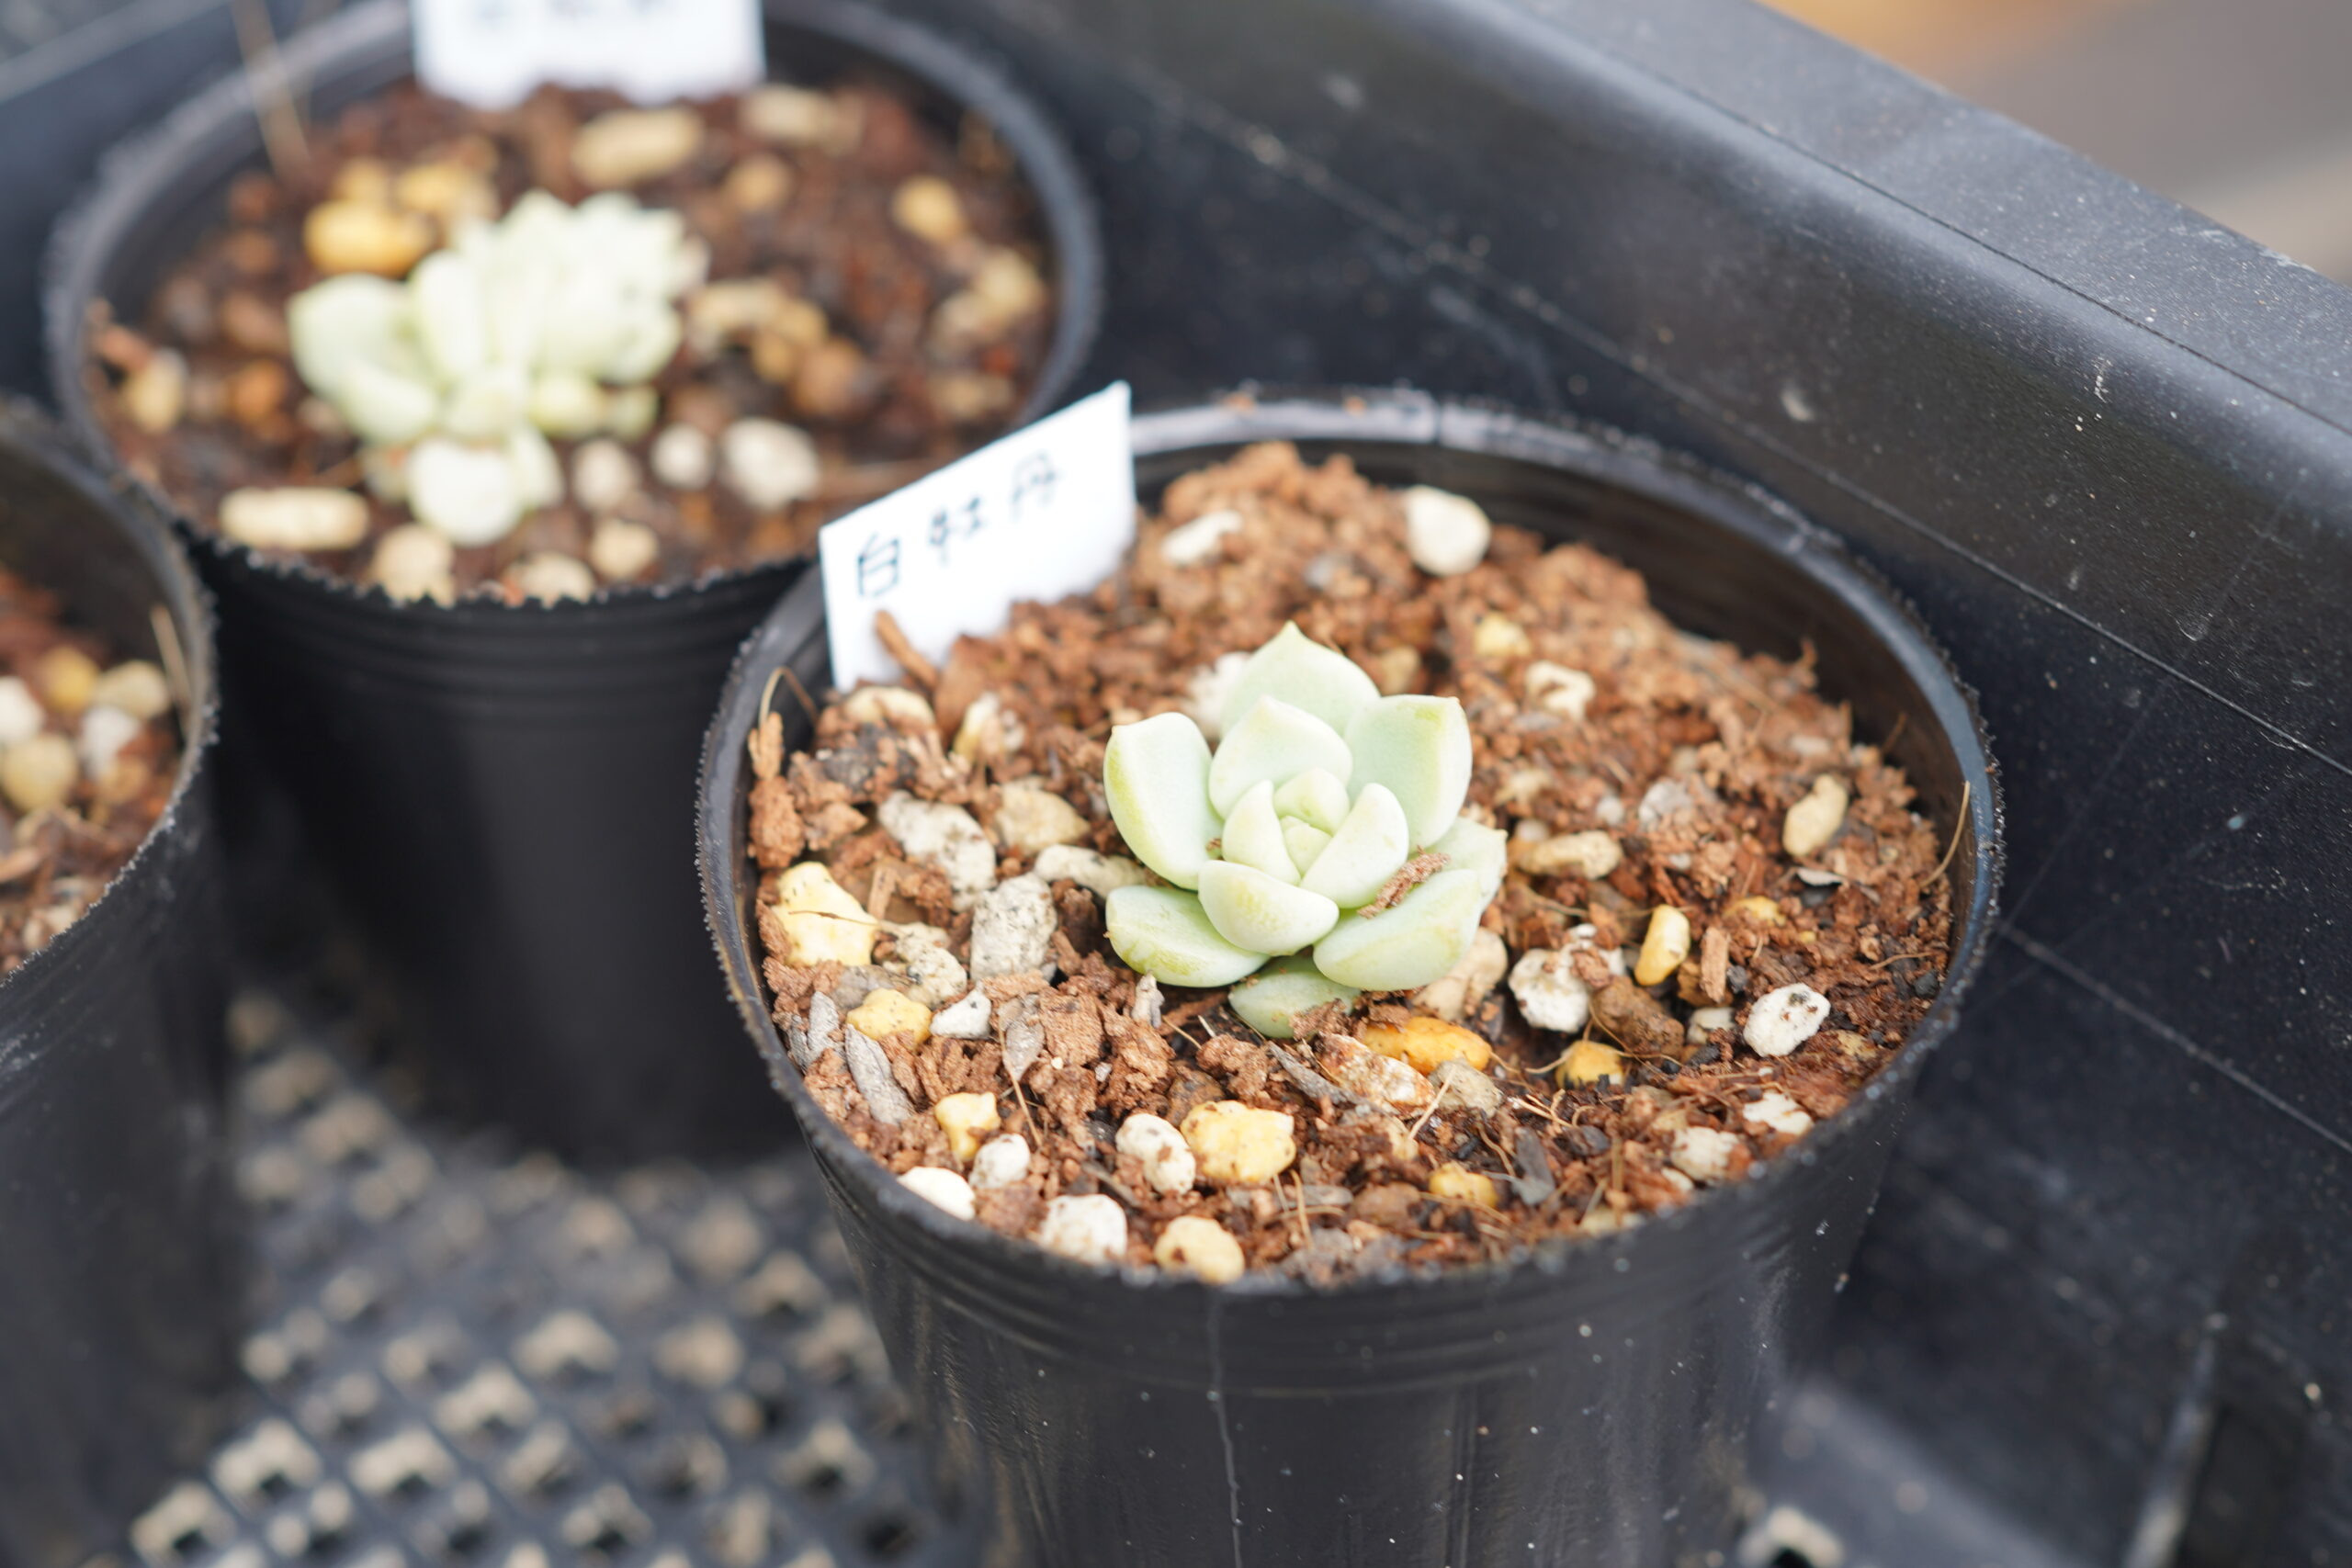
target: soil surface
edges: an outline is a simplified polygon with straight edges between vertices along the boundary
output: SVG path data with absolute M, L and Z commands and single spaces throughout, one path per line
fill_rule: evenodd
M 1680 633 L 1650 606 L 1642 577 L 1593 549 L 1498 526 L 1481 565 L 1433 578 L 1408 553 L 1402 494 L 1366 483 L 1342 457 L 1314 468 L 1272 444 L 1174 481 L 1119 576 L 1085 598 L 1018 607 L 1003 635 L 966 640 L 900 697 L 867 688 L 823 706 L 814 751 L 785 758 L 775 714 L 753 740 L 752 833 L 773 1003 L 818 1101 L 890 1169 L 970 1172 L 978 1221 L 1012 1235 L 1035 1235 L 1057 1197 L 1108 1194 L 1127 1222 L 1118 1261 L 1151 1268 L 1173 1221 L 1197 1215 L 1238 1241 L 1247 1266 L 1327 1280 L 1358 1271 L 1500 1258 L 1549 1235 L 1611 1232 L 1748 1175 L 1837 1112 L 1896 1052 L 1938 993 L 1952 941 L 1946 837 L 1914 810 L 1906 780 L 1815 687 L 1813 669 Z M 1512 870 L 1483 920 L 1489 938 L 1446 982 L 1312 1015 L 1294 1043 L 1261 1040 L 1212 993 L 1141 985 L 1104 942 L 1101 898 L 1069 874 L 1049 886 L 1055 924 L 1044 969 L 984 979 L 992 1025 L 978 1039 L 885 1032 L 889 1083 L 859 1079 L 848 1052 L 811 1043 L 811 1029 L 890 988 L 944 1010 L 971 987 L 935 950 L 969 964 L 976 900 L 941 852 L 910 850 L 879 824 L 894 794 L 965 807 L 988 832 L 998 887 L 1035 865 L 1106 881 L 1083 851 L 1125 857 L 1099 784 L 1111 727 L 1173 708 L 1201 714 L 1203 673 L 1222 656 L 1259 648 L 1288 621 L 1360 662 L 1384 690 L 1458 696 L 1475 731 L 1470 814 L 1510 831 Z M 1117 1133 L 1137 1112 L 1185 1125 L 1201 1104 L 1228 1100 L 1289 1115 L 1296 1154 L 1272 1178 L 1159 1190 Z M 813 857 L 881 924 L 871 964 L 801 963 L 775 901 L 786 871 Z M 981 1095 L 1034 1156 L 1001 1186 L 942 1127 L 940 1101 Z M 1790 1055 L 1759 1055 L 1747 1034 L 1760 999 L 1799 984 L 1826 998 L 1826 1018 Z M 1688 917 L 1688 954 L 1668 979 L 1643 987 L 1629 976 L 1659 905 Z M 1791 808 L 1835 786 L 1851 797 L 1826 843 L 1789 852 Z M 1227 510 L 1240 519 L 1196 563 L 1171 564 L 1161 547 L 1177 526 Z M 1558 1004 L 1565 976 L 1582 983 L 1589 1019 L 1569 1033 L 1533 1026 L 1526 1013 Z M 1071 808 L 1038 810 L 1037 791 Z
M 158 665 L 143 660 L 119 661 L 99 638 L 64 625 L 56 596 L 0 568 L 0 974 L 10 973 L 80 918 L 134 852 L 161 816 L 175 782 L 180 744 L 170 683 Z
M 708 252 L 711 285 L 681 299 L 687 341 L 654 382 L 660 412 L 641 432 L 614 432 L 638 478 L 625 500 L 584 493 L 574 457 L 589 438 L 554 440 L 569 492 L 492 545 L 456 551 L 454 592 L 520 599 L 580 575 L 517 572 L 517 562 L 552 553 L 596 564 L 596 583 L 673 581 L 808 551 L 819 524 L 1001 434 L 1032 389 L 1055 325 L 1049 258 L 1032 197 L 1005 149 L 976 117 L 946 135 L 889 89 L 851 82 L 775 104 L 776 88 L 692 105 L 701 130 L 689 156 L 643 179 L 582 178 L 582 131 L 628 112 L 610 94 L 544 89 L 514 111 L 476 111 L 402 85 L 311 129 L 300 167 L 242 175 L 230 190 L 227 219 L 164 276 L 140 323 L 118 323 L 97 304 L 85 379 L 124 461 L 195 518 L 216 527 L 221 498 L 241 487 L 329 486 L 369 494 L 368 536 L 355 548 L 300 552 L 316 568 L 367 581 L 376 541 L 413 517 L 325 400 L 308 395 L 288 349 L 286 302 L 327 275 L 306 244 L 306 220 L 325 203 L 356 199 L 378 206 L 436 245 L 463 217 L 496 216 L 534 187 L 574 204 L 604 187 L 679 212 Z M 741 418 L 784 421 L 814 437 L 822 470 L 814 496 L 764 509 L 736 491 L 713 448 Z M 652 530 L 659 549 L 595 550 L 596 526 L 612 517 Z M 702 477 L 676 452 L 658 462 L 657 441 L 677 424 L 707 437 Z M 740 287 L 756 280 L 775 286 L 763 297 Z

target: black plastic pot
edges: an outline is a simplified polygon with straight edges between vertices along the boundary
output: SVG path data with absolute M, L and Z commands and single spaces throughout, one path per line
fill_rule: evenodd
M 733 649 L 804 566 L 797 560 L 553 606 L 403 604 L 311 570 L 269 563 L 199 527 L 185 527 L 220 603 L 233 747 L 250 731 L 263 763 L 296 801 L 314 851 L 404 985 L 409 1038 L 423 1048 L 438 1098 L 580 1156 L 631 1158 L 674 1153 L 724 1156 L 770 1145 L 788 1129 L 743 1056 L 698 925 L 687 814 L 702 728 Z M 262 158 L 251 84 L 239 77 L 209 91 L 109 159 L 93 193 L 59 230 L 47 301 L 50 361 L 58 398 L 79 435 L 107 451 L 82 381 L 88 304 L 102 297 L 132 320 L 166 265 L 220 217 L 228 180 Z M 1055 341 L 1023 417 L 1054 406 L 1091 344 L 1102 283 L 1091 204 L 1068 155 L 1041 115 L 998 72 L 928 31 L 847 0 L 768 0 L 769 58 L 782 74 L 823 79 L 846 67 L 895 81 L 949 123 L 968 107 L 995 126 L 1033 188 L 1051 243 L 1059 313 Z M 283 66 L 322 116 L 410 75 L 407 7 L 366 5 L 293 40 Z
M 700 833 L 710 917 L 738 1007 L 813 1145 L 885 1343 L 917 1406 L 948 1495 L 976 1502 L 985 1562 L 1009 1566 L 1384 1564 L 1643 1568 L 1721 1562 L 1738 1523 L 1748 1429 L 1822 1331 L 1919 1070 L 1952 1025 L 1988 934 L 1998 873 L 1998 809 L 1991 764 L 1970 696 L 1912 617 L 1826 537 L 1770 499 L 1623 436 L 1401 393 L 1195 408 L 1136 423 L 1137 483 L 1145 493 L 1250 440 L 1292 438 L 1311 457 L 1343 449 L 1375 480 L 1433 483 L 1476 498 L 1496 520 L 1594 544 L 1647 573 L 1657 604 L 1685 627 L 1789 657 L 1811 639 L 1827 692 L 1852 702 L 1859 733 L 1890 737 L 1928 813 L 1961 837 L 1951 868 L 1961 921 L 1954 962 L 1936 1006 L 1892 1066 L 1789 1158 L 1619 1237 L 1549 1247 L 1516 1264 L 1316 1291 L 1289 1280 L 1250 1280 L 1234 1288 L 1093 1272 L 944 1214 L 894 1181 L 809 1100 L 769 1017 L 749 919 L 744 747 L 772 671 L 787 665 L 811 692 L 827 683 L 821 597 L 804 581 L 744 647 L 707 743 Z
M 169 806 L 142 845 L 85 914 L 0 984 L 0 1562 L 62 1568 L 117 1541 L 131 1513 L 206 1450 L 233 1382 L 243 1258 L 223 1138 L 225 963 L 220 850 L 211 806 L 215 702 L 210 617 L 202 592 L 160 517 L 109 489 L 71 457 L 46 422 L 21 404 L 0 403 L 0 561 L 59 593 L 71 615 L 128 655 L 178 663 L 183 756 Z

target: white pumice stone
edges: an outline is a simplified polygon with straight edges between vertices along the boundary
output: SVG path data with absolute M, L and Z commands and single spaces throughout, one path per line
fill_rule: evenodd
M 1223 714 L 1233 693 L 1238 689 L 1250 660 L 1248 652 L 1235 651 L 1220 656 L 1217 660 L 1194 671 L 1188 679 L 1183 711 L 1193 719 L 1206 739 L 1214 744 L 1223 734 Z
M 47 722 L 46 710 L 24 680 L 14 675 L 0 677 L 0 747 L 16 744 L 41 732 Z
M 597 577 L 585 562 L 559 551 L 537 551 L 520 558 L 509 570 L 509 580 L 527 598 L 548 604 L 592 597 L 597 591 Z
M 160 667 L 148 660 L 135 660 L 123 662 L 105 671 L 91 690 L 90 702 L 115 706 L 141 719 L 159 717 L 172 707 L 172 696 L 167 680 Z M 0 744 L 8 738 L 0 735 Z
M 1150 879 L 1141 865 L 1126 857 L 1106 855 L 1074 845 L 1055 845 L 1040 851 L 1032 865 L 1035 874 L 1048 882 L 1070 881 L 1104 898 L 1119 887 L 1143 885 Z
M 1700 1008 L 1693 1011 L 1686 1024 L 1686 1042 L 1694 1044 L 1703 1043 L 1713 1032 L 1731 1027 L 1734 1020 L 1734 1010 L 1727 1006 Z
M 935 1012 L 930 1026 L 933 1035 L 964 1039 L 987 1038 L 990 1028 L 990 1004 L 985 991 L 976 988 L 959 999 Z
M 968 1221 L 975 1217 L 974 1190 L 964 1177 L 953 1171 L 934 1167 L 919 1167 L 903 1174 L 899 1179 L 904 1186 L 956 1218 Z
M 976 905 L 969 945 L 969 969 L 975 980 L 1045 970 L 1048 964 L 1052 937 L 1059 924 L 1048 884 L 1033 873 L 1008 880 L 981 897 Z
M 1160 540 L 1159 551 L 1162 560 L 1170 567 L 1190 568 L 1205 562 L 1217 555 L 1219 540 L 1243 527 L 1243 519 L 1238 511 L 1224 509 L 1203 514 L 1173 529 Z
M 1126 1218 L 1117 1201 L 1104 1194 L 1057 1198 L 1050 1201 L 1034 1236 L 1036 1243 L 1046 1249 L 1087 1265 L 1110 1266 L 1124 1260 L 1127 1243 Z
M 1459 1022 L 1503 980 L 1509 964 L 1508 948 L 1498 934 L 1482 929 L 1476 932 L 1464 957 L 1443 976 L 1414 994 L 1414 1004 L 1448 1021 Z
M 656 562 L 660 553 L 660 539 L 654 530 L 645 525 L 619 517 L 606 517 L 599 521 L 593 531 L 588 549 L 589 562 L 605 581 L 616 582 L 635 580 Z
M 371 580 L 394 600 L 408 602 L 429 599 L 447 604 L 455 597 L 454 545 L 447 536 L 423 524 L 405 524 L 390 530 L 378 540 L 369 569 Z
M 1416 566 L 1433 576 L 1445 577 L 1465 573 L 1482 562 L 1491 541 L 1491 525 L 1481 506 L 1465 497 L 1426 485 L 1408 488 L 1403 496 L 1408 551 Z
M 970 1185 L 976 1190 L 990 1190 L 1011 1186 L 1025 1179 L 1029 1171 L 1031 1151 L 1024 1138 L 1018 1134 L 1005 1134 L 992 1139 L 980 1147 L 974 1158 L 969 1177 Z
M 1058 795 L 1029 784 L 1007 784 L 1001 788 L 993 823 L 999 841 L 1008 848 L 1034 853 L 1050 847 L 1074 845 L 1091 831 L 1087 819 Z
M 822 473 L 816 445 L 804 431 L 778 422 L 762 419 L 743 419 L 729 425 L 720 439 L 722 468 L 728 484 L 751 505 L 761 510 L 775 510 L 815 493 Z
M 1665 824 L 1671 818 L 1696 808 L 1699 803 L 1689 783 L 1681 779 L 1667 778 L 1656 781 L 1644 794 L 1634 809 L 1637 825 L 1646 832 Z
M 1138 979 L 1129 1011 L 1132 1018 L 1150 1028 L 1157 1029 L 1162 1018 L 1163 996 L 1157 977 L 1146 974 Z
M 654 439 L 649 457 L 655 479 L 673 491 L 692 491 L 707 488 L 713 479 L 715 467 L 714 445 L 701 429 L 686 423 L 673 423 L 664 428 Z
M 1490 1077 L 1456 1058 L 1439 1063 L 1430 1074 L 1430 1081 L 1438 1092 L 1438 1109 L 1458 1108 L 1483 1119 L 1491 1117 L 1501 1109 L 1504 1098 L 1502 1089 Z
M 1615 838 L 1602 829 L 1589 829 L 1544 838 L 1518 852 L 1514 858 L 1523 870 L 1536 875 L 1556 875 L 1568 872 L 1591 881 L 1607 877 L 1623 861 L 1623 850 Z
M 1137 1159 L 1149 1184 L 1159 1192 L 1171 1194 L 1190 1190 L 1198 1177 L 1195 1157 L 1176 1127 L 1162 1117 L 1142 1111 L 1129 1116 L 1121 1126 L 1114 1143 L 1119 1153 Z
M 1567 949 L 1533 949 L 1525 953 L 1511 968 L 1508 984 L 1528 1022 L 1536 1027 L 1571 1033 L 1582 1028 L 1589 1015 L 1590 989 L 1572 970 Z
M 298 551 L 350 548 L 366 537 L 368 515 L 367 502 L 354 491 L 321 487 L 283 487 L 272 489 L 243 489 L 230 492 L 220 503 L 217 519 L 223 532 L 237 542 L 257 548 Z
M 143 721 L 119 708 L 103 704 L 91 705 L 82 716 L 76 742 L 85 773 L 94 779 L 104 779 L 123 749 L 140 735 Z
M 1744 1029 L 1745 1042 L 1760 1055 L 1776 1058 L 1789 1055 L 1817 1032 L 1832 1010 L 1827 998 L 1800 982 L 1774 989 L 1753 1004 Z
M 919 922 L 890 926 L 896 947 L 891 965 L 907 976 L 906 994 L 927 1008 L 937 1010 L 966 995 L 969 981 L 964 964 L 955 956 L 945 930 Z M 934 1018 L 933 1032 L 940 1032 Z M 982 1010 L 983 1030 L 987 1014 Z
M 1741 1119 L 1747 1123 L 1789 1137 L 1800 1136 L 1811 1129 L 1815 1120 L 1790 1096 L 1781 1089 L 1770 1089 L 1743 1108 Z
M 1672 1166 L 1698 1183 L 1712 1184 L 1726 1179 L 1734 1153 L 1744 1146 L 1737 1135 L 1706 1127 L 1686 1127 L 1675 1134 L 1669 1156 Z
M 1790 807 L 1784 818 L 1782 837 L 1784 850 L 1794 859 L 1807 859 L 1824 850 L 1842 828 L 1850 800 L 1845 785 L 1834 776 L 1825 774 L 1815 778 L 1807 794 Z
M 996 860 L 995 848 L 970 812 L 960 807 L 922 800 L 903 790 L 888 796 L 877 810 L 878 821 L 911 860 L 934 865 L 947 877 L 956 908 L 963 908 L 995 886 Z
M 1597 684 L 1589 673 L 1543 660 L 1529 664 L 1524 676 L 1524 689 L 1528 698 L 1544 710 L 1569 719 L 1573 723 L 1581 723 L 1591 700 L 1597 694 Z
M 419 443 L 411 454 L 406 468 L 411 507 L 419 519 L 461 547 L 482 547 L 503 537 L 519 521 L 526 508 L 516 469 L 504 449 L 478 447 L 434 437 Z
M 629 499 L 639 489 L 639 476 L 635 459 L 617 443 L 607 438 L 585 442 L 575 452 L 572 462 L 572 494 L 579 503 L 593 513 L 609 512 Z

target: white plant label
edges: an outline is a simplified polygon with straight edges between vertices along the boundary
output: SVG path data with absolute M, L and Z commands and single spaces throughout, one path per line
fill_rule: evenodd
M 1001 631 L 1016 602 L 1050 601 L 1091 589 L 1113 573 L 1136 536 L 1136 502 L 1129 432 L 1130 388 L 1120 381 L 1054 415 L 1004 437 L 820 529 L 819 544 L 834 686 L 845 692 L 862 679 L 893 682 L 902 671 L 874 632 L 876 613 L 888 611 L 916 650 L 933 662 L 944 661 L 957 637 Z
M 759 0 L 412 0 L 417 74 L 428 90 L 480 107 L 511 107 L 545 82 L 571 87 L 609 87 L 646 105 L 709 96 L 751 85 L 765 73 Z

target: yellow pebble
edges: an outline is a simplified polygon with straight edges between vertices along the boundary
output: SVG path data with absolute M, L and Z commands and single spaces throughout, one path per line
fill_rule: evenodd
M 1466 1201 L 1490 1211 L 1499 1207 L 1499 1192 L 1491 1179 L 1459 1163 L 1448 1161 L 1436 1168 L 1428 1182 L 1428 1190 L 1434 1196 L 1443 1199 Z
M 1729 906 L 1725 911 L 1727 915 L 1743 916 L 1760 924 L 1774 925 L 1784 923 L 1784 918 L 1776 902 L 1768 897 L 1758 895 L 1740 899 Z
M 1845 787 L 1836 777 L 1826 774 L 1816 778 L 1806 795 L 1791 807 L 1783 821 L 1782 846 L 1789 855 L 1799 860 L 1809 858 L 1826 846 L 1843 825 L 1850 799 Z
M 786 963 L 805 966 L 829 961 L 854 966 L 870 963 L 879 924 L 832 877 L 822 863 L 811 861 L 791 867 L 779 879 L 774 902 L 785 939 Z
M 993 1134 L 1001 1125 L 998 1105 L 993 1094 L 964 1091 L 941 1098 L 933 1111 L 958 1161 L 969 1165 L 988 1134 Z M 851 1014 L 853 1023 L 857 1014 Z
M 304 245 L 312 262 L 327 274 L 368 273 L 391 277 L 401 277 L 432 248 L 435 237 L 432 224 L 420 215 L 366 201 L 334 200 L 313 209 L 304 221 Z
M 1403 1060 L 1419 1072 L 1429 1074 L 1443 1062 L 1458 1059 L 1475 1070 L 1485 1071 L 1492 1057 L 1491 1048 L 1486 1040 L 1466 1028 L 1431 1017 L 1416 1015 L 1400 1026 L 1373 1025 L 1362 1032 L 1364 1043 L 1383 1055 Z
M 102 674 L 97 664 L 85 654 L 69 646 L 59 646 L 42 656 L 35 667 L 35 683 L 45 705 L 51 713 L 69 717 L 77 716 L 91 705 Z
M 1533 645 L 1526 631 L 1518 624 L 1498 612 L 1489 612 L 1479 620 L 1474 630 L 1473 651 L 1479 659 L 1504 660 L 1528 657 L 1533 653 Z
M 600 116 L 582 127 L 572 143 L 572 168 L 584 183 L 600 189 L 637 185 L 667 173 L 686 162 L 701 146 L 704 130 L 700 117 L 685 107 L 666 108 L 614 110 Z
M 17 811 L 24 814 L 64 804 L 79 776 L 79 763 L 74 745 L 63 734 L 41 733 L 9 746 L 0 753 L 0 790 Z
M 1619 1051 L 1600 1042 L 1587 1039 L 1575 1042 L 1562 1059 L 1559 1069 L 1560 1079 L 1564 1085 L 1588 1087 L 1606 1081 L 1622 1082 L 1625 1077 L 1623 1056 Z
M 963 237 L 969 228 L 956 189 L 946 181 L 934 175 L 918 175 L 902 183 L 894 193 L 890 209 L 895 221 L 908 232 L 930 243 L 944 244 Z
M 1647 987 L 1663 981 L 1673 976 L 1690 953 L 1692 932 L 1689 918 L 1673 906 L 1661 906 L 1655 910 L 1637 958 L 1634 977 L 1637 985 Z
M 451 161 L 417 165 L 400 174 L 391 188 L 398 205 L 438 220 L 448 231 L 466 220 L 493 220 L 499 215 L 499 201 L 493 184 L 481 173 Z
M 1255 1109 L 1232 1100 L 1199 1105 L 1185 1117 L 1181 1132 L 1197 1159 L 1200 1179 L 1216 1185 L 1257 1185 L 1268 1182 L 1290 1166 L 1296 1156 L 1293 1119 L 1288 1113 Z
M 390 177 L 388 166 L 379 160 L 369 158 L 355 158 L 345 164 L 338 171 L 330 187 L 330 195 L 336 199 L 382 206 L 390 199 Z
M 143 431 L 159 434 L 177 425 L 186 406 L 188 383 L 187 362 L 179 355 L 170 350 L 157 350 L 121 384 L 120 396 L 125 413 Z
M 169 686 L 162 670 L 151 661 L 136 660 L 123 662 L 106 671 L 94 684 L 89 699 L 92 704 L 114 706 L 141 720 L 158 717 L 170 709 L 173 701 Z
M 1185 1215 L 1173 1220 L 1164 1228 L 1152 1251 L 1159 1267 L 1171 1273 L 1188 1273 L 1210 1284 L 1227 1284 L 1240 1276 L 1245 1267 L 1242 1250 L 1230 1233 L 1212 1220 L 1199 1215 Z
M 931 1010 L 896 989 L 883 988 L 871 991 L 864 1002 L 846 1015 L 844 1021 L 876 1042 L 891 1034 L 905 1034 L 911 1045 L 919 1046 L 930 1039 Z

